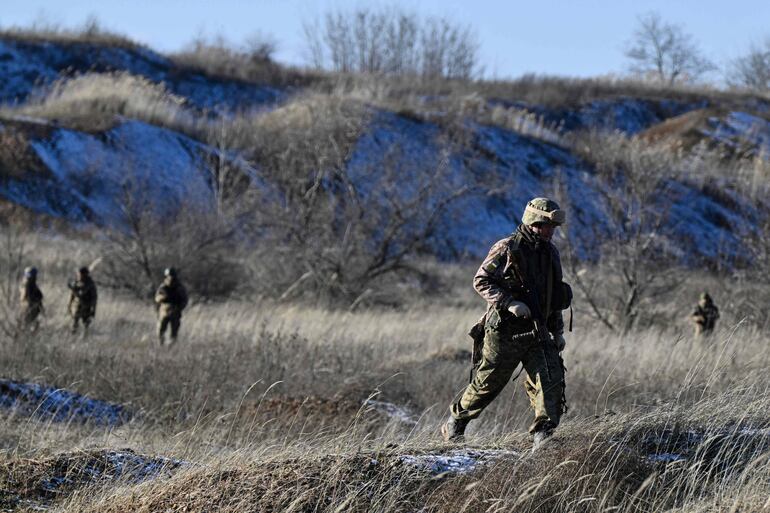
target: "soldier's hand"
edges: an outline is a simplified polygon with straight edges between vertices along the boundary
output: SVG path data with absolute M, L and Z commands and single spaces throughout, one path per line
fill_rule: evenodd
M 508 311 L 515 316 L 518 317 L 527 319 L 531 317 L 531 313 L 529 307 L 525 303 L 518 301 L 512 301 L 508 307 Z
M 562 352 L 565 349 L 566 345 L 566 340 L 563 335 L 564 334 L 558 333 L 560 334 L 554 334 L 553 337 L 554 344 L 555 344 L 558 351 L 558 352 Z

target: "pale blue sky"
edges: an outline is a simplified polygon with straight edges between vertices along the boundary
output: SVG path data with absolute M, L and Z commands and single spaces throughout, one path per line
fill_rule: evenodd
M 450 0 L 370 0 L 215 0 L 0 0 L 0 26 L 25 25 L 42 19 L 68 26 L 79 25 L 92 13 L 108 28 L 125 34 L 160 51 L 175 51 L 201 32 L 208 35 L 222 34 L 236 44 L 256 32 L 272 35 L 279 44 L 276 60 L 302 65 L 304 53 L 302 22 L 319 16 L 331 8 L 346 9 L 369 5 L 399 5 L 422 14 L 440 15 L 475 27 L 481 43 L 480 56 L 488 76 L 515 77 L 527 72 L 569 76 L 591 76 L 622 73 L 626 67 L 623 51 L 625 42 L 633 30 L 637 15 L 656 9 L 667 21 L 683 25 L 694 37 L 705 53 L 720 65 L 746 51 L 750 43 L 763 41 L 770 33 L 770 1 L 766 0 L 566 0 L 480 0 L 472 1 Z

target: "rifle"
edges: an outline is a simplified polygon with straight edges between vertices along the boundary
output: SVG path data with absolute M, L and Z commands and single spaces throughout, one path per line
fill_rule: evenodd
M 550 335 L 545 327 L 542 322 L 538 321 L 535 317 L 533 319 L 535 335 L 540 342 L 542 355 L 545 363 L 547 376 L 550 384 L 551 380 L 551 376 L 547 356 L 546 347 L 550 340 Z

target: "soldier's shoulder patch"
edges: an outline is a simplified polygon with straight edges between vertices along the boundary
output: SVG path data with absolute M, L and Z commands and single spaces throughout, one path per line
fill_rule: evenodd
M 499 267 L 501 258 L 498 254 L 498 256 L 492 259 L 483 266 L 483 268 L 486 272 L 490 273 L 494 273 L 495 270 Z

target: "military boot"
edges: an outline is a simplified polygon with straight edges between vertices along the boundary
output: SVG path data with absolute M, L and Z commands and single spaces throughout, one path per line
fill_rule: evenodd
M 470 420 L 471 419 L 455 419 L 451 414 L 450 417 L 442 427 L 441 431 L 443 438 L 446 442 L 455 441 L 459 442 L 463 440 L 466 427 Z

